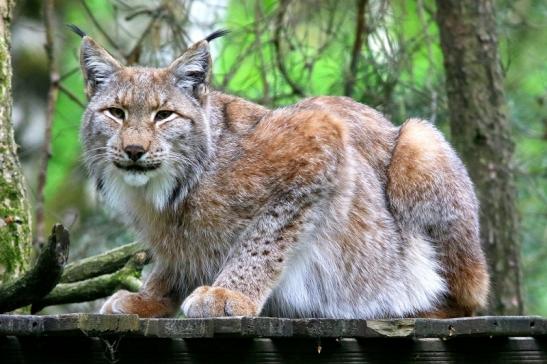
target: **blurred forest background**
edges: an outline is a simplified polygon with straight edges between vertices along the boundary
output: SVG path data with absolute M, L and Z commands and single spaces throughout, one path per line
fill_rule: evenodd
M 220 28 L 228 28 L 233 32 L 212 44 L 215 88 L 238 95 L 270 107 L 284 106 L 311 95 L 347 95 L 382 111 L 397 125 L 410 117 L 423 117 L 436 124 L 450 140 L 451 134 L 442 51 L 434 1 L 341 0 L 139 0 L 55 0 L 52 41 L 54 58 L 60 80 L 51 133 L 51 158 L 48 165 L 42 210 L 40 195 L 40 165 L 44 152 L 44 133 L 48 112 L 47 98 L 51 71 L 44 48 L 45 35 L 42 0 L 20 0 L 14 12 L 12 42 L 14 102 L 13 115 L 17 142 L 32 201 L 43 213 L 36 237 L 43 237 L 43 229 L 61 221 L 71 232 L 71 260 L 91 255 L 133 240 L 130 232 L 125 230 L 113 214 L 102 207 L 87 176 L 80 157 L 79 127 L 85 101 L 78 59 L 79 38 L 64 27 L 65 22 L 76 24 L 127 64 L 164 66 L 193 42 Z M 507 107 L 506 111 L 515 145 L 514 169 L 518 194 L 517 207 L 521 222 L 515 235 L 519 241 L 525 309 L 525 313 L 547 315 L 547 63 L 547 2 L 539 0 L 501 0 L 496 2 L 496 23 Z M 93 304 L 78 309 L 93 310 Z

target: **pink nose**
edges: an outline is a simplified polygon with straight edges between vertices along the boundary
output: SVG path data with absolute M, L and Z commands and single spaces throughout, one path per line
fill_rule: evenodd
M 145 149 L 141 146 L 132 144 L 125 147 L 124 150 L 127 155 L 131 160 L 135 162 L 139 160 L 145 153 Z

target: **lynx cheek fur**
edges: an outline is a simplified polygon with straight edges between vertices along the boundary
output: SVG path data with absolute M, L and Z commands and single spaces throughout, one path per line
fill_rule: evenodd
M 376 318 L 417 316 L 440 317 L 469 315 L 486 303 L 489 279 L 478 236 L 477 201 L 466 170 L 443 136 L 429 123 L 413 118 L 397 128 L 373 109 L 344 97 L 313 97 L 283 109 L 271 110 L 236 97 L 209 90 L 211 64 L 208 42 L 221 34 L 217 32 L 190 47 L 183 55 L 166 68 L 124 67 L 88 36 L 82 35 L 81 60 L 89 103 L 83 119 L 82 138 L 87 165 L 98 189 L 109 204 L 120 210 L 154 254 L 155 267 L 138 294 L 120 290 L 103 305 L 101 313 L 134 313 L 147 318 L 175 315 L 180 306 L 187 317 L 266 315 L 293 317 Z

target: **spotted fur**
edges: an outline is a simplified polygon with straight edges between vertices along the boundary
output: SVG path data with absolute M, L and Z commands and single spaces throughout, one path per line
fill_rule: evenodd
M 247 315 L 271 315 L 289 317 L 377 318 L 419 316 L 438 317 L 468 315 L 485 304 L 488 291 L 488 275 L 478 236 L 477 201 L 465 167 L 440 133 L 430 123 L 414 119 L 397 128 L 373 109 L 344 97 L 314 97 L 282 109 L 270 110 L 245 100 L 208 89 L 211 66 L 207 39 L 197 43 L 167 68 L 124 67 L 90 38 L 83 37 L 81 60 L 89 98 L 81 132 L 87 166 L 106 202 L 121 212 L 143 241 L 148 242 L 155 258 L 155 268 L 139 293 L 120 292 L 111 297 L 102 308 L 102 313 L 134 313 L 148 317 L 172 316 L 182 304 L 183 313 L 191 317 Z M 141 158 L 133 162 L 126 152 L 128 144 L 145 152 Z

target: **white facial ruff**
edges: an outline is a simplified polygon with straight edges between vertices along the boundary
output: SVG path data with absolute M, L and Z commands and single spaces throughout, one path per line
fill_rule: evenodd
M 150 203 L 159 211 L 164 209 L 167 205 L 169 198 L 175 187 L 177 179 L 169 172 L 169 168 L 161 167 L 153 171 L 139 172 L 131 172 L 121 170 L 111 165 L 104 172 L 104 194 L 107 202 L 113 207 L 122 211 L 130 206 L 137 200 L 143 200 Z
M 149 175 L 145 173 L 133 173 L 129 172 L 127 173 L 123 173 L 123 178 L 124 182 L 131 186 L 136 187 L 145 186 L 143 185 L 147 184 L 150 179 Z

